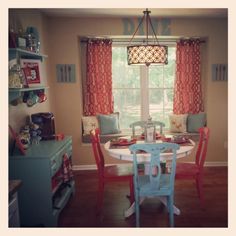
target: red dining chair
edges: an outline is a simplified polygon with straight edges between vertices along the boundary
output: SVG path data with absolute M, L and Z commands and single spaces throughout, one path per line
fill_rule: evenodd
M 203 193 L 203 170 L 204 164 L 206 157 L 208 143 L 209 137 L 209 128 L 207 127 L 203 127 L 199 129 L 199 132 L 200 136 L 196 154 L 195 163 L 177 163 L 176 172 L 176 179 L 195 179 L 196 183 L 197 192 L 200 199 L 201 206 L 204 207 L 205 203 L 205 201 Z
M 134 201 L 134 195 L 133 174 L 133 170 L 132 166 L 121 166 L 115 165 L 109 166 L 105 166 L 104 157 L 101 149 L 99 133 L 100 133 L 98 128 L 96 129 L 91 131 L 90 134 L 91 141 L 92 143 L 93 151 L 96 162 L 98 173 L 98 182 L 99 180 L 98 187 L 97 209 L 97 214 L 100 214 L 102 209 L 104 193 L 104 185 L 109 182 L 125 181 L 129 182 L 130 194 L 129 198 L 131 205 Z

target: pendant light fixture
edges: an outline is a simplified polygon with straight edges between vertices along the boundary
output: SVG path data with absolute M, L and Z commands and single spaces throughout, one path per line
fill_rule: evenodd
M 147 10 L 143 11 L 144 15 L 133 35 L 131 39 L 127 48 L 127 53 L 128 65 L 132 65 L 139 64 L 137 65 L 145 64 L 147 67 L 151 64 L 168 64 L 168 47 L 163 45 L 160 45 L 159 43 L 151 21 L 149 14 L 152 12 Z M 144 44 L 135 44 L 131 45 L 134 38 L 138 30 L 143 23 L 144 19 L 145 17 L 146 27 L 146 38 L 143 43 Z M 152 34 L 153 32 L 152 38 L 149 38 L 149 24 L 151 26 Z

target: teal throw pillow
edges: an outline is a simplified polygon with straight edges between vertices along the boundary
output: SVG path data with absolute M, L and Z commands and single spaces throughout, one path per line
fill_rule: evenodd
M 115 134 L 120 133 L 119 124 L 119 118 L 118 114 L 114 113 L 109 115 L 98 114 L 97 116 L 99 124 L 100 132 L 100 134 L 104 135 L 107 134 Z
M 199 129 L 200 128 L 205 126 L 206 124 L 206 114 L 204 113 L 200 113 L 196 114 L 189 114 L 187 120 L 187 131 L 191 133 L 197 133 Z

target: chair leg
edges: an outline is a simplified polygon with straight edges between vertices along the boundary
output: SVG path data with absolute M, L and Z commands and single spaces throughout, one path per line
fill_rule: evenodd
M 135 189 L 135 211 L 136 223 L 136 227 L 140 227 L 140 210 L 139 201 L 140 201 L 139 197 L 139 193 L 136 187 Z
M 136 222 L 136 227 L 140 227 L 140 209 L 139 202 L 139 198 L 135 198 L 137 199 L 135 202 L 135 208 Z
M 99 215 L 101 212 L 102 207 L 103 203 L 104 193 L 104 183 L 103 181 L 99 181 L 98 191 L 97 206 L 97 210 L 96 214 Z
M 205 206 L 205 202 L 203 190 L 203 185 L 202 176 L 200 175 L 199 174 L 196 178 L 196 184 L 198 195 L 200 200 L 201 206 L 202 207 L 204 208 Z
M 131 203 L 131 206 L 134 201 L 134 188 L 133 177 L 132 177 L 129 182 L 130 192 L 130 197 L 129 201 L 130 199 L 130 205 Z
M 169 221 L 170 227 L 174 227 L 174 212 L 173 205 L 174 207 L 173 195 L 167 197 L 168 201 L 169 218 Z

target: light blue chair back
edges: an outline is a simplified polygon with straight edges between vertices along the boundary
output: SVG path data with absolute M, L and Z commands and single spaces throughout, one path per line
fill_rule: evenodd
M 130 128 L 132 128 L 132 135 L 135 136 L 135 127 L 139 127 L 144 128 L 144 127 L 146 123 L 146 121 L 136 121 L 138 122 L 134 122 L 130 124 Z M 160 128 L 160 134 L 164 133 L 163 132 L 163 127 L 165 127 L 165 124 L 163 122 L 157 121 L 152 121 L 152 122 L 156 127 L 159 126 Z
M 139 205 L 140 197 L 161 196 L 166 196 L 169 215 L 170 226 L 174 227 L 174 217 L 173 213 L 174 197 L 174 187 L 176 164 L 176 159 L 177 151 L 179 148 L 179 144 L 169 143 L 156 143 L 152 144 L 135 144 L 130 146 L 129 148 L 133 155 L 134 180 L 135 194 L 135 200 L 136 222 L 136 226 L 138 227 L 140 226 L 139 217 Z M 150 155 L 149 169 L 149 173 L 141 174 L 138 170 L 138 162 L 137 157 L 140 153 L 140 151 L 143 155 L 143 152 L 148 153 L 147 155 Z M 164 152 L 169 152 L 173 153 L 171 163 L 167 171 L 163 171 L 161 164 L 160 155 Z

